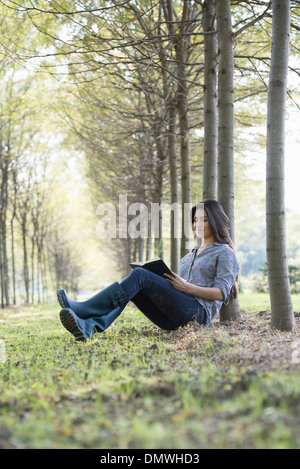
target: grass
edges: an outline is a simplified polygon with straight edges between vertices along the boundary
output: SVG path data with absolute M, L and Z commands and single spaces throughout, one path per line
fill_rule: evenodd
M 0 361 L 0 448 L 34 448 L 163 449 L 240 448 L 300 448 L 300 402 L 299 398 L 300 378 L 297 356 L 300 324 L 298 316 L 295 332 L 287 333 L 269 330 L 268 296 L 260 294 L 252 295 L 240 294 L 240 305 L 243 312 L 241 322 L 225 326 L 216 321 L 211 328 L 194 324 L 171 332 L 161 331 L 136 310 L 128 307 L 107 331 L 84 343 L 77 343 L 59 322 L 57 305 L 46 305 L 3 310 L 0 316 L 0 338 L 5 346 L 6 360 Z M 294 310 L 299 311 L 300 297 L 294 296 Z

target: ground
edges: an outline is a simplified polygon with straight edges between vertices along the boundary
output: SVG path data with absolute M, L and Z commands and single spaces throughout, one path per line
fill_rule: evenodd
M 219 448 L 300 448 L 300 442 L 300 318 L 296 311 L 296 329 L 289 333 L 270 329 L 270 317 L 267 295 L 244 295 L 239 296 L 242 315 L 241 321 L 222 326 L 217 320 L 210 326 L 200 326 L 194 323 L 173 332 L 161 331 L 134 308 L 128 308 L 107 331 L 84 343 L 78 343 L 60 326 L 57 305 L 44 305 L 3 310 L 0 316 L 0 390 L 0 448 L 15 448 L 184 449 Z M 300 301 L 297 295 L 294 299 L 294 309 L 299 311 Z

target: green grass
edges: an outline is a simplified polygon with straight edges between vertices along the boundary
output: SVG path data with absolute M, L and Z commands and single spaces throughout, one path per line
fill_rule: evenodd
M 250 312 L 257 312 L 265 310 L 270 310 L 270 304 L 269 295 L 266 293 L 251 293 L 247 294 L 239 294 L 239 300 L 240 308 L 245 311 Z M 294 311 L 300 311 L 300 294 L 293 294 L 292 297 Z
M 6 359 L 0 365 L 0 448 L 97 448 L 101 449 L 130 448 L 152 449 L 247 448 L 300 448 L 299 364 L 293 363 L 291 353 L 299 335 L 299 323 L 293 333 L 274 332 L 269 329 L 268 315 L 260 315 L 256 313 L 268 309 L 267 295 L 240 295 L 240 305 L 244 312 L 242 323 L 222 327 L 217 321 L 213 327 L 193 325 L 171 332 L 161 331 L 136 310 L 127 308 L 109 329 L 92 340 L 78 344 L 59 322 L 56 304 L 5 310 L 0 314 L 0 338 L 5 345 Z M 298 296 L 293 303 L 296 311 L 300 302 Z

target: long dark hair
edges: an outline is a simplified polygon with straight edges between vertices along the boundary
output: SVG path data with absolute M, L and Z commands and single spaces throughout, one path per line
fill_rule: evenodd
M 235 246 L 230 236 L 230 223 L 229 219 L 224 210 L 222 205 L 216 200 L 212 199 L 206 199 L 193 206 L 191 212 L 191 217 L 192 225 L 194 225 L 194 219 L 196 210 L 198 207 L 203 205 L 203 207 L 207 214 L 209 224 L 212 232 L 217 242 L 227 244 L 233 249 L 236 254 L 237 254 Z M 230 297 L 233 298 L 237 298 L 238 292 L 238 283 L 239 275 L 238 275 L 231 290 Z

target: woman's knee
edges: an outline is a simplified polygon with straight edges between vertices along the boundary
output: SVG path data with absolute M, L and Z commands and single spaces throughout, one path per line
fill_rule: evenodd
M 140 291 L 146 289 L 150 289 L 151 293 L 156 292 L 158 289 L 160 292 L 162 287 L 166 288 L 166 286 L 170 288 L 169 282 L 165 279 L 152 272 L 140 267 L 135 267 L 131 272 L 126 279 L 121 282 L 121 287 L 124 281 L 126 285 L 130 286 L 131 294 L 133 289 L 137 289 L 136 294 Z
M 136 267 L 131 271 L 130 275 L 142 275 L 145 271 L 146 270 L 140 267 Z
M 139 267 L 135 267 L 130 273 L 127 278 L 131 280 L 138 281 L 142 278 L 144 277 L 144 275 L 145 269 Z
M 137 280 L 141 280 L 151 278 L 151 277 L 153 274 L 153 273 L 145 269 L 140 267 L 137 267 L 133 269 L 129 275 L 132 278 L 136 278 Z

